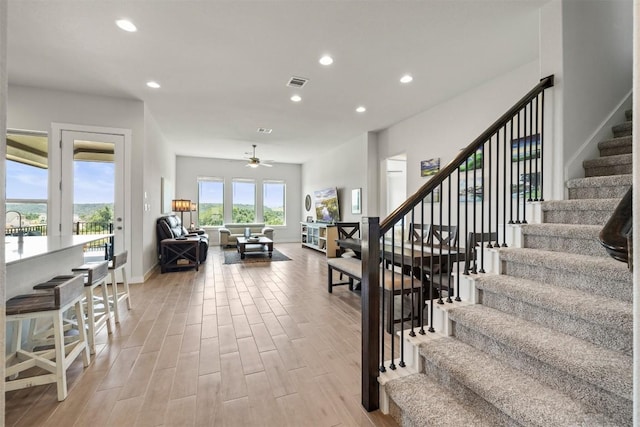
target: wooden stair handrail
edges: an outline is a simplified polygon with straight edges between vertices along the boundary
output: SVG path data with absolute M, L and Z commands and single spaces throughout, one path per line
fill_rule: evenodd
M 627 263 L 631 267 L 629 252 L 630 239 L 632 234 L 633 221 L 632 214 L 632 186 L 619 203 L 614 212 L 599 234 L 599 240 L 610 256 L 619 261 Z

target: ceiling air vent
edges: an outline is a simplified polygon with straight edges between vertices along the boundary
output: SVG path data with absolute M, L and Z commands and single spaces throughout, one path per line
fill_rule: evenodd
M 272 133 L 272 129 L 268 128 L 258 128 L 257 131 L 259 133 L 269 134 Z
M 301 88 L 308 82 L 308 79 L 300 77 L 298 77 L 292 76 L 286 85 L 290 87 Z

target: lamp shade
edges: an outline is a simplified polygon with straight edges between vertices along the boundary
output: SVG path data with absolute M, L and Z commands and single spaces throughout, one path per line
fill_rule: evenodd
M 190 200 L 182 199 L 175 199 L 173 200 L 172 201 L 172 211 L 177 212 L 189 212 L 191 209 L 191 202 Z
M 191 202 L 191 211 L 197 211 L 197 204 L 195 202 Z

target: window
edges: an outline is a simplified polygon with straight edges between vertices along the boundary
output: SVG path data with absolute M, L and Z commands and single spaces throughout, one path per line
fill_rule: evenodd
M 264 222 L 268 225 L 286 225 L 285 204 L 285 195 L 286 187 L 284 182 L 280 181 L 265 181 L 263 185 L 263 214 Z
M 224 180 L 216 178 L 198 178 L 199 195 L 198 202 L 198 222 L 199 226 L 219 226 L 223 225 L 224 219 Z
M 23 227 L 23 231 L 28 234 L 47 235 L 48 183 L 48 137 L 46 133 L 13 131 L 9 130 L 7 134 L 6 175 L 6 211 L 16 211 L 21 214 L 8 216 L 6 234 L 14 234 L 14 228 Z
M 233 190 L 232 223 L 250 223 L 255 222 L 256 218 L 255 199 L 255 182 L 252 180 L 238 180 L 232 180 Z

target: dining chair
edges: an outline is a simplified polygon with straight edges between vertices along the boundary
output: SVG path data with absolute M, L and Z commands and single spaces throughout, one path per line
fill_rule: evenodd
M 431 231 L 431 224 L 424 224 L 410 223 L 409 227 L 409 231 L 410 241 L 419 242 L 422 244 L 426 244 L 429 239 Z
M 360 239 L 360 222 L 338 222 L 336 223 L 338 239 Z M 343 257 L 347 256 L 352 257 L 356 256 L 355 251 L 338 247 L 336 251 L 336 257 Z
M 458 244 L 458 227 L 450 225 L 431 225 L 430 234 L 429 232 L 426 244 L 428 246 L 433 245 L 434 248 L 457 248 Z M 449 260 L 445 257 L 441 257 L 440 261 L 438 265 L 434 265 L 432 271 L 430 272 L 432 275 L 437 273 L 449 271 Z
M 465 274 L 478 272 L 478 267 L 477 263 L 478 259 L 478 248 L 492 247 L 494 241 L 497 246 L 498 237 L 497 232 L 490 232 L 480 233 L 468 232 L 465 250 L 465 265 L 464 272 Z M 484 265 L 482 265 L 482 256 L 481 258 L 480 272 L 484 273 Z

